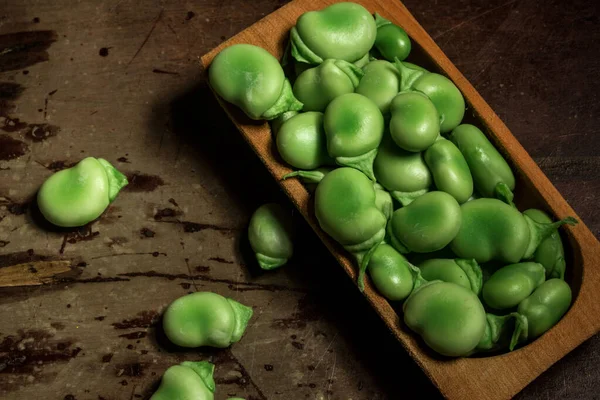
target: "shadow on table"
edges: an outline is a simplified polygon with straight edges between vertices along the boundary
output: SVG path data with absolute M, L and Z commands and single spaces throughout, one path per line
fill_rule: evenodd
M 305 301 L 310 303 L 310 311 L 331 323 L 346 344 L 387 398 L 397 398 L 399 392 L 409 397 L 441 398 L 440 394 L 392 335 L 377 315 L 304 220 L 296 212 L 297 234 L 294 259 L 283 269 L 271 273 L 284 273 L 300 287 L 309 288 Z M 150 128 L 156 135 L 160 135 L 156 128 L 164 126 L 165 113 L 168 117 L 169 126 L 182 146 L 189 146 L 218 179 L 226 191 L 249 215 L 261 204 L 274 201 L 289 205 L 288 199 L 264 166 L 245 141 L 219 105 L 205 81 L 201 81 L 189 90 L 176 96 L 170 101 L 154 106 L 157 121 L 150 121 Z M 265 272 L 255 266 L 251 250 L 243 233 L 238 240 L 238 247 L 248 265 L 246 269 L 249 278 Z M 159 346 L 165 346 L 164 338 L 156 337 Z M 356 383 L 361 388 L 361 379 L 357 376 Z

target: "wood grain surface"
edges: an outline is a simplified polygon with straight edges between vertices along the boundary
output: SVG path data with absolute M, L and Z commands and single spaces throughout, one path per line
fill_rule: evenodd
M 215 101 L 204 81 L 198 57 L 279 7 L 284 2 L 202 1 L 91 1 L 46 3 L 10 0 L 0 13 L 0 267 L 67 260 L 78 272 L 46 285 L 1 289 L 0 298 L 0 397 L 9 399 L 44 398 L 73 399 L 126 399 L 147 397 L 168 365 L 184 360 L 207 359 L 216 362 L 217 400 L 235 394 L 249 399 L 395 399 L 403 395 L 438 396 L 437 392 L 390 334 L 310 229 L 298 218 L 301 239 L 293 263 L 278 271 L 260 274 L 249 255 L 243 231 L 253 209 L 266 201 L 287 201 Z M 408 0 L 405 5 L 505 123 L 595 235 L 600 233 L 596 203 L 599 191 L 598 160 L 597 43 L 600 38 L 599 11 L 591 2 L 420 2 Z M 106 157 L 129 176 L 131 184 L 99 220 L 78 231 L 48 231 L 31 201 L 38 186 L 51 172 L 70 165 L 87 155 Z M 183 351 L 169 347 L 159 329 L 160 312 L 175 298 L 193 290 L 214 290 L 255 307 L 255 314 L 242 341 L 226 351 Z M 565 357 L 518 395 L 520 399 L 557 398 L 596 399 L 600 374 L 597 365 L 600 339 L 596 336 Z

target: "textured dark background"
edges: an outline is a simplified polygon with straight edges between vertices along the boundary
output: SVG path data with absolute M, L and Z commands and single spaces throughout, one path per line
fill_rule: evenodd
M 401 349 L 340 268 L 301 220 L 297 256 L 287 267 L 267 274 L 258 272 L 247 251 L 244 229 L 251 212 L 264 201 L 287 201 L 213 99 L 202 80 L 199 56 L 285 3 L 272 0 L 249 1 L 103 0 L 61 1 L 6 0 L 0 10 L 0 267 L 36 260 L 72 259 L 75 277 L 41 287 L 0 289 L 0 398 L 127 399 L 148 397 L 168 365 L 184 360 L 209 359 L 216 363 L 217 400 L 236 394 L 247 399 L 396 399 L 402 396 L 438 396 L 436 390 Z M 599 73 L 600 11 L 595 1 L 428 1 L 406 0 L 406 6 L 499 115 L 597 237 L 600 231 L 597 207 L 600 184 L 598 77 Z M 131 183 L 102 217 L 91 225 L 73 232 L 47 231 L 40 226 L 30 200 L 45 177 L 85 156 L 105 157 L 129 176 Z M 175 298 L 193 290 L 212 290 L 255 307 L 255 314 L 242 341 L 224 351 L 170 349 L 157 328 L 161 311 Z M 600 338 L 596 336 L 565 357 L 516 397 L 520 399 L 599 399 Z

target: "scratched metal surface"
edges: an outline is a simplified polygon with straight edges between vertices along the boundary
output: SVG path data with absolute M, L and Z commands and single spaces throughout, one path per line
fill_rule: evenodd
M 300 220 L 296 258 L 285 268 L 261 275 L 249 255 L 244 229 L 252 210 L 265 201 L 286 201 L 214 101 L 202 80 L 197 57 L 285 3 L 276 1 L 67 1 L 7 0 L 0 14 L 0 268 L 33 260 L 73 260 L 73 270 L 65 279 L 42 287 L 0 289 L 0 398 L 121 399 L 148 398 L 166 367 L 183 360 L 208 359 L 216 363 L 217 400 L 236 395 L 250 399 L 397 399 L 401 395 L 437 397 L 437 392 L 396 343 L 341 270 Z M 598 85 L 600 28 L 598 7 L 587 1 L 408 1 L 404 3 L 501 117 L 595 234 L 600 234 L 600 220 L 596 209 L 599 193 Z M 131 182 L 101 219 L 76 232 L 48 231 L 30 203 L 40 183 L 52 173 L 86 156 L 103 156 L 128 175 Z M 230 349 L 181 351 L 170 346 L 160 332 L 160 313 L 174 298 L 195 290 L 212 290 L 252 306 L 256 312 L 242 340 Z M 546 398 L 590 399 L 598 397 L 600 338 L 594 337 L 567 356 L 517 396 L 520 400 Z

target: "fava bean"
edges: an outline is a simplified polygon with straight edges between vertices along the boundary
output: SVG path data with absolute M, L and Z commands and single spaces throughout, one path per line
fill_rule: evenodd
M 253 313 L 253 309 L 231 299 L 212 292 L 196 292 L 178 298 L 169 305 L 163 316 L 163 329 L 168 339 L 173 343 L 182 347 L 193 347 L 208 346 L 220 348 L 225 348 L 240 340 Z
M 250 118 L 256 120 L 272 120 L 287 111 L 297 111 L 302 109 L 302 104 L 294 97 L 291 86 L 278 60 L 263 48 L 248 44 L 236 44 L 226 48 L 219 52 L 212 62 L 209 69 L 209 82 L 214 91 L 224 100 L 237 106 Z
M 536 249 L 533 258 L 533 260 L 543 265 L 546 271 L 546 278 L 548 279 L 553 278 L 564 279 L 564 276 L 566 267 L 563 244 L 558 231 L 552 233 L 549 237 L 543 240 Z M 522 213 L 535 221 L 541 223 L 552 223 L 552 219 L 547 214 L 540 210 L 534 209 L 528 209 Z
M 358 86 L 360 81 L 364 74 L 362 70 L 353 64 L 343 60 L 327 59 L 317 66 L 306 70 L 299 75 L 294 84 L 293 91 L 296 98 L 304 104 L 303 111 L 324 111 L 329 103 L 338 96 L 349 93 L 353 93 Z
M 395 144 L 387 133 L 383 139 L 379 147 L 378 152 L 373 164 L 374 176 L 380 184 L 390 191 L 391 196 L 405 206 L 409 204 L 415 199 L 429 191 L 432 184 L 432 179 L 430 171 L 425 163 L 422 153 L 409 152 L 402 149 Z
M 543 283 L 527 298 L 520 303 L 516 311 L 527 319 L 527 336 L 529 340 L 537 338 L 554 326 L 563 316 L 568 310 L 572 300 L 572 294 L 569 286 L 564 280 L 552 278 Z M 516 340 L 512 340 L 510 349 L 512 350 L 518 344 Z
M 350 93 L 335 98 L 328 106 L 324 115 L 324 127 L 327 138 L 327 147 L 329 155 L 334 158 L 338 165 L 355 168 L 367 175 L 370 179 L 374 180 L 373 169 L 373 161 L 377 153 L 377 149 L 382 139 L 384 127 L 383 117 L 376 104 L 366 97 L 355 93 Z
M 335 164 L 334 160 L 330 158 L 327 152 L 327 146 L 325 133 L 323 127 L 323 114 L 319 112 L 304 112 L 294 116 L 283 123 L 280 128 L 276 138 L 276 143 L 279 154 L 287 163 L 296 168 L 311 170 L 328 164 L 331 165 Z
M 389 112 L 391 102 L 398 93 L 400 89 L 400 76 L 394 65 L 387 61 L 383 60 L 376 60 L 370 62 L 363 67 L 364 75 L 356 88 L 355 92 L 368 98 L 374 102 L 378 107 L 383 115 Z
M 512 191 L 515 187 L 515 178 L 509 166 L 502 156 L 498 151 L 478 128 L 469 124 L 462 124 L 454 129 L 448 137 L 458 148 L 464 156 L 472 174 L 475 187 L 480 194 L 484 197 L 494 197 L 499 198 L 512 205 L 513 196 Z
M 430 146 L 424 153 L 424 159 L 431 172 L 437 189 L 450 194 L 461 204 L 467 201 L 473 195 L 473 181 L 471 173 L 464 157 L 457 147 L 450 141 L 440 137 L 437 141 Z
M 290 30 L 291 55 L 298 61 L 310 64 L 318 64 L 327 59 L 338 59 L 353 62 L 362 58 L 374 44 L 377 33 L 377 29 L 374 18 L 364 7 L 358 4 L 349 2 L 340 2 L 332 5 L 321 10 L 305 12 L 298 19 L 295 26 Z
M 523 259 L 531 258 L 540 242 L 553 233 L 563 224 L 573 225 L 577 222 L 574 218 L 568 217 L 560 221 L 550 224 L 539 223 L 522 214 L 515 208 L 500 200 L 487 198 L 481 198 L 469 201 L 461 205 L 462 213 L 462 224 L 458 233 L 451 243 L 451 248 L 454 253 L 461 258 L 475 259 L 479 264 L 491 261 L 497 261 L 507 263 L 516 263 Z
M 493 273 L 483 286 L 483 298 L 485 303 L 490 307 L 498 310 L 507 309 L 515 307 L 545 281 L 545 270 L 541 264 L 532 262 L 524 262 L 505 266 Z
M 74 166 L 55 173 L 46 179 L 39 190 L 37 196 L 38 207 L 44 217 L 54 225 L 62 227 L 75 227 L 82 226 L 98 218 L 115 199 L 121 189 L 128 184 L 127 178 L 104 159 L 100 158 L 86 157 Z
M 427 345 L 440 354 L 452 357 L 459 357 L 471 354 L 480 342 L 485 332 L 487 322 L 484 308 L 477 296 L 472 291 L 454 283 L 439 281 L 433 281 L 424 284 L 413 291 L 403 305 L 404 319 L 407 326 L 422 337 Z
M 214 369 L 214 365 L 206 361 L 196 362 L 185 361 L 180 364 L 172 366 L 166 370 L 162 377 L 160 386 L 149 400 L 168 400 L 181 399 L 210 400 L 214 400 L 215 384 L 213 376 Z
M 422 93 L 413 91 L 399 93 L 392 101 L 390 108 L 391 113 L 390 128 L 391 137 L 398 146 L 408 151 L 417 152 L 425 150 L 433 144 L 440 133 L 440 118 L 435 105 L 427 96 Z
M 424 253 L 440 250 L 452 241 L 461 227 L 461 207 L 451 195 L 440 191 L 433 191 L 424 194 L 416 199 L 410 204 L 395 211 L 387 226 L 387 232 L 390 244 L 400 252 L 405 253 L 413 252 Z
M 317 186 L 315 197 L 315 214 L 321 228 L 355 257 L 359 265 L 359 271 L 364 270 L 367 266 L 372 253 L 384 239 L 387 219 L 383 212 L 378 208 L 376 191 L 372 182 L 361 172 L 352 168 L 337 168 L 326 175 Z M 362 283 L 358 284 L 362 287 Z
M 377 28 L 377 32 L 374 45 L 382 56 L 387 60 L 393 62 L 396 58 L 402 61 L 409 56 L 411 49 L 411 42 L 405 30 L 388 20 L 375 13 L 374 15 Z
M 483 284 L 482 276 L 482 272 L 480 267 L 475 260 L 457 259 L 429 259 L 418 265 L 423 278 L 429 281 L 438 280 L 454 283 L 473 291 L 478 296 L 480 292 Z
M 381 294 L 390 301 L 401 301 L 407 298 L 413 290 L 414 282 L 413 272 L 408 261 L 390 245 L 382 242 L 374 252 L 368 264 L 367 269 L 374 285 Z M 363 281 L 362 277 L 359 277 L 358 281 L 360 286 Z
M 451 80 L 440 74 L 427 72 L 420 69 L 413 68 L 402 61 L 396 60 L 395 65 L 399 71 L 401 76 L 401 91 L 411 90 L 420 92 L 426 95 L 434 104 L 440 116 L 440 129 L 441 133 L 449 132 L 459 125 L 464 117 L 465 107 L 464 99 L 461 93 Z
M 280 205 L 275 203 L 269 203 L 261 206 L 254 212 L 249 223 L 248 236 L 250 244 L 254 252 L 259 265 L 262 269 L 269 270 L 282 266 L 293 256 L 293 245 L 292 241 L 293 233 L 293 227 L 290 214 Z

